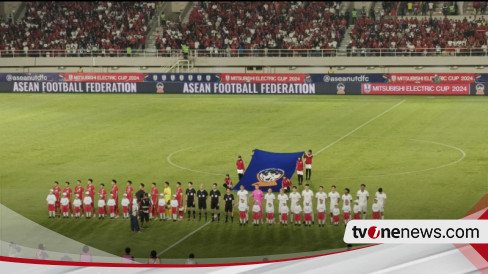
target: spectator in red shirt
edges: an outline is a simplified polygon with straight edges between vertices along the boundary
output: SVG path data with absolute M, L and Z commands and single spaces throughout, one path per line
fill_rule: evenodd
M 233 183 L 231 179 L 229 174 L 226 174 L 225 182 L 223 186 L 225 187 L 223 188 L 230 189 L 232 190 L 233 184 Z
M 282 187 L 286 193 L 289 193 L 291 188 L 291 181 L 285 176 L 283 176 L 282 183 Z

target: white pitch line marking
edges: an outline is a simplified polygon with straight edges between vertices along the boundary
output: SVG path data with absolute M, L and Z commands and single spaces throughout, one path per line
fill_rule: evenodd
M 159 257 L 160 256 L 177 245 L 191 236 L 212 222 L 210 221 L 208 221 L 208 222 L 204 224 L 195 230 L 188 234 L 186 236 L 179 240 L 175 243 L 162 251 L 156 255 Z
M 323 151 L 331 147 L 342 140 L 346 138 L 358 130 L 372 122 L 380 117 L 394 109 L 406 101 L 406 99 L 405 99 L 400 102 L 389 108 L 383 112 L 372 118 L 366 122 L 362 124 L 345 135 L 328 145 L 321 149 L 317 152 L 314 154 L 316 155 L 320 154 Z
M 203 171 L 190 169 L 185 167 L 174 164 L 171 160 L 171 157 L 175 154 L 192 148 L 194 147 L 188 147 L 174 152 L 169 155 L 168 154 L 167 161 L 168 163 L 173 166 L 181 169 L 190 171 L 195 172 L 212 175 L 221 176 L 225 176 L 226 174 L 215 173 Z

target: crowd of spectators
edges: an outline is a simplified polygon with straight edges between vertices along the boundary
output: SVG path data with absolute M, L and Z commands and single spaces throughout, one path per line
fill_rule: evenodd
M 461 20 L 456 20 L 445 17 L 444 19 L 428 18 L 419 19 L 415 18 L 401 18 L 372 20 L 368 18 L 358 19 L 358 23 L 354 27 L 351 34 L 352 40 L 348 46 L 348 53 L 353 56 L 374 55 L 379 55 L 381 51 L 385 55 L 393 54 L 400 55 L 416 55 L 421 56 L 444 55 L 486 55 L 487 51 L 488 30 L 487 23 L 484 17 L 479 17 L 475 19 L 470 16 Z
M 348 20 L 347 15 L 339 13 L 340 7 L 340 2 L 244 2 L 237 1 L 233 2 L 202 2 L 190 12 L 189 22 L 185 24 L 167 22 L 161 33 L 157 33 L 156 42 L 156 48 L 162 51 L 163 55 L 170 55 L 172 49 L 179 49 L 183 44 L 188 46 L 191 50 L 197 49 L 207 55 L 235 55 L 241 53 L 245 50 L 252 53 L 258 50 L 262 53 L 270 53 L 277 49 L 293 49 L 297 50 L 310 49 L 324 50 L 338 48 L 348 26 Z
M 83 2 L 39 2 L 25 2 L 26 12 L 23 18 L 15 22 L 11 18 L 0 23 L 0 55 L 5 56 L 20 53 L 25 56 L 39 56 L 38 50 L 43 50 L 47 56 L 74 56 L 87 55 L 104 56 L 118 54 L 120 50 L 129 52 L 129 48 L 145 47 L 145 36 L 148 30 L 147 26 L 155 12 L 155 2 L 107 2 L 103 1 Z

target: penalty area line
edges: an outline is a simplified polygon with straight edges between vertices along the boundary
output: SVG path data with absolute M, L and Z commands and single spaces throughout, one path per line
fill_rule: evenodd
M 407 99 L 403 99 L 403 100 L 379 114 L 359 126 L 340 138 L 316 152 L 315 155 L 317 155 L 341 141 L 360 129 L 365 126 L 389 112 L 405 102 L 406 100 Z
M 210 221 L 208 221 L 208 222 L 204 224 L 195 230 L 188 234 L 184 237 L 179 240 L 170 246 L 159 253 L 157 255 L 158 257 L 165 253 L 177 245 L 191 236 L 206 226 L 212 222 Z

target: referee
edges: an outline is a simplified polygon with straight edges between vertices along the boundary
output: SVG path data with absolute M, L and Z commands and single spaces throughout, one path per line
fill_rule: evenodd
M 191 182 L 188 183 L 188 188 L 186 191 L 187 210 L 188 212 L 188 221 L 190 221 L 191 217 L 191 211 L 193 211 L 193 221 L 195 221 L 196 216 L 195 209 L 195 199 L 196 193 L 195 189 L 193 189 L 192 185 L 194 184 Z
M 144 228 L 144 222 L 149 223 L 149 209 L 151 205 L 151 202 L 148 196 L 148 193 L 144 193 L 144 197 L 141 201 L 140 204 L 140 208 L 141 210 L 140 215 L 141 227 Z
M 225 221 L 227 224 L 229 214 L 230 212 L 231 217 L 231 221 L 233 224 L 233 201 L 235 200 L 233 194 L 231 194 L 231 191 L 228 187 L 226 190 L 226 194 L 224 195 L 225 207 L 225 214 L 226 219 Z
M 205 221 L 207 221 L 207 203 L 208 193 L 205 189 L 204 191 L 204 185 L 202 184 L 201 183 L 200 188 L 197 192 L 198 201 L 199 217 L 199 221 L 201 221 L 202 210 L 203 211 L 205 212 Z
M 214 183 L 212 187 L 214 188 L 210 191 L 211 204 L 212 216 L 212 222 L 214 222 L 217 216 L 218 222 L 220 222 L 220 198 L 221 194 L 219 190 L 217 188 L 217 183 Z

